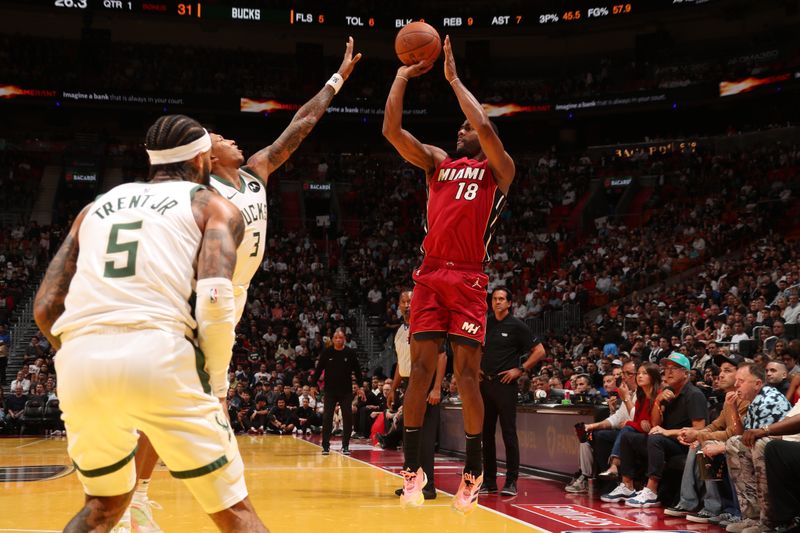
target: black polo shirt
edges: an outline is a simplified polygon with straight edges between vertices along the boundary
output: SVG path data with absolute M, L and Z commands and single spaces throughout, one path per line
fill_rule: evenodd
M 666 429 L 677 429 L 691 426 L 694 419 L 701 419 L 708 420 L 708 404 L 705 395 L 695 386 L 690 382 L 684 386 L 676 397 L 665 405 L 663 413 L 662 427 Z
M 331 346 L 325 349 L 321 354 L 317 363 L 316 372 L 317 379 L 319 379 L 323 371 L 325 372 L 324 380 L 326 393 L 347 394 L 352 392 L 352 381 L 351 374 L 355 374 L 357 380 L 361 380 L 360 368 L 358 363 L 357 354 L 352 349 L 345 347 L 341 350 L 337 350 Z
M 486 333 L 484 351 L 481 362 L 481 368 L 485 374 L 492 376 L 504 371 L 520 367 L 520 356 L 529 354 L 532 348 L 541 342 L 538 338 L 535 338 L 530 328 L 522 321 L 514 317 L 510 313 L 501 321 L 497 320 L 494 313 L 490 313 L 487 319 Z

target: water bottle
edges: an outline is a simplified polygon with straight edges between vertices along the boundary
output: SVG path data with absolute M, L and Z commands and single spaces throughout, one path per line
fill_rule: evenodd
M 570 390 L 565 390 L 564 394 L 564 398 L 562 401 L 562 405 L 566 405 L 567 406 L 572 405 L 571 399 L 571 395 L 572 395 Z

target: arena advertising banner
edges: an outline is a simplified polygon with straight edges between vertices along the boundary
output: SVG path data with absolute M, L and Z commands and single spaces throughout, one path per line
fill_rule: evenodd
M 588 156 L 600 155 L 612 152 L 616 157 L 624 159 L 636 159 L 636 158 L 680 152 L 681 153 L 695 153 L 700 143 L 696 140 L 690 139 L 665 139 L 651 142 L 606 145 L 590 146 L 587 150 Z
M 50 104 L 60 107 L 65 104 L 95 105 L 123 107 L 150 107 L 166 109 L 189 109 L 193 108 L 214 109 L 221 111 L 236 111 L 236 99 L 228 97 L 214 98 L 209 98 L 205 96 L 132 93 L 97 90 L 82 90 L 42 88 L 28 88 L 13 84 L 0 84 L 0 101 L 38 102 Z
M 300 105 L 272 99 L 241 98 L 240 105 L 240 111 L 250 113 L 269 113 L 277 111 L 293 111 L 299 109 Z M 552 108 L 551 104 L 535 105 L 522 105 L 514 103 L 501 103 L 497 104 L 483 104 L 490 117 L 508 117 L 520 114 L 531 113 L 550 112 Z M 331 114 L 372 115 L 383 115 L 385 110 L 381 107 L 358 105 L 342 105 L 340 106 L 330 106 L 326 111 Z M 431 108 L 404 108 L 404 115 L 428 116 L 436 113 Z
M 674 105 L 675 91 L 648 94 L 623 95 L 567 101 L 556 103 L 542 103 L 531 105 L 512 102 L 482 104 L 491 118 L 523 116 L 547 113 L 571 113 L 580 111 L 603 110 L 619 107 L 631 107 L 652 104 Z M 267 113 L 299 109 L 299 105 L 273 99 L 241 98 L 240 111 L 250 113 Z M 343 105 L 329 107 L 327 112 L 332 114 L 367 115 L 383 115 L 384 111 L 382 107 L 365 105 Z M 414 116 L 434 116 L 448 114 L 448 110 L 440 108 L 405 108 L 403 114 Z M 704 91 L 705 96 L 713 95 L 713 91 Z
M 8 100 L 18 98 L 55 98 L 59 95 L 58 91 L 46 89 L 28 89 L 13 85 L 6 85 L 0 84 L 0 100 L 4 99 Z
M 163 111 L 200 109 L 232 113 L 240 112 L 257 114 L 294 113 L 302 104 L 293 101 L 267 98 L 225 96 L 220 97 L 186 94 L 178 95 L 49 88 L 30 88 L 11 83 L 6 84 L 0 83 L 0 101 L 11 101 L 51 103 L 57 107 L 72 104 L 76 105 L 159 108 Z M 605 112 L 616 109 L 646 106 L 676 107 L 691 100 L 702 100 L 751 91 L 757 87 L 800 78 L 800 72 L 765 78 L 751 78 L 734 82 L 710 83 L 644 93 L 609 95 L 587 98 L 530 104 L 515 102 L 496 102 L 483 104 L 488 114 L 493 118 L 528 117 L 541 114 L 563 114 Z M 343 100 L 329 107 L 327 113 L 343 116 L 363 117 L 383 115 L 383 100 L 373 102 L 349 103 Z M 436 117 L 449 115 L 450 111 L 439 106 L 412 107 L 404 109 L 405 116 Z
M 788 72 L 769 76 L 760 77 L 752 76 L 744 79 L 723 81 L 719 83 L 719 93 L 720 97 L 724 97 L 753 92 L 753 91 L 766 89 L 773 90 L 780 90 L 780 83 L 800 80 L 800 72 L 792 73 Z
M 688 86 L 649 92 L 638 92 L 634 94 L 603 95 L 598 97 L 537 103 L 533 105 L 515 102 L 496 102 L 482 104 L 491 118 L 523 117 L 538 114 L 572 114 L 578 112 L 590 112 L 595 111 L 606 112 L 611 109 L 632 108 L 655 105 L 670 108 L 674 108 L 690 100 L 714 99 L 718 97 L 716 83 L 703 83 Z M 295 109 L 290 103 L 274 100 L 241 98 L 241 112 L 257 112 L 274 110 Z M 370 115 L 383 115 L 383 107 L 365 106 L 341 107 L 333 106 L 328 109 L 328 113 L 336 113 Z M 439 106 L 435 108 L 417 108 L 403 109 L 406 115 L 436 116 L 446 114 L 450 111 Z
M 273 99 L 245 98 L 240 98 L 240 111 L 247 113 L 268 113 L 284 111 L 294 111 L 300 108 L 299 104 L 284 102 Z M 354 115 L 383 115 L 384 109 L 381 107 L 365 105 L 345 105 L 333 105 L 327 108 L 327 113 L 331 114 Z M 430 114 L 430 110 L 426 108 L 408 108 L 403 110 L 405 115 L 426 115 Z

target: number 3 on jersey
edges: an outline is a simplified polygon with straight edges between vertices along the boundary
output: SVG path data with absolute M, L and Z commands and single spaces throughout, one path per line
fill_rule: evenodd
M 458 190 L 455 196 L 455 200 L 461 199 L 463 194 L 463 199 L 468 201 L 472 200 L 476 198 L 479 187 L 478 183 L 467 183 L 462 181 L 458 185 Z M 466 189 L 466 192 L 463 191 Z
M 114 224 L 111 228 L 106 254 L 116 254 L 127 253 L 125 266 L 119 268 L 115 266 L 115 261 L 107 261 L 105 264 L 104 277 L 109 278 L 120 278 L 134 276 L 136 272 L 136 261 L 139 241 L 135 240 L 126 242 L 119 242 L 119 230 L 137 230 L 142 228 L 142 221 L 135 221 L 137 222 Z
M 254 232 L 253 235 L 254 236 L 256 240 L 253 252 L 250 255 L 250 257 L 257 257 L 260 243 L 260 232 Z

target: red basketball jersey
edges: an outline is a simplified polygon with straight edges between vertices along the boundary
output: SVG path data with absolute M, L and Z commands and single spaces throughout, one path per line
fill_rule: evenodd
M 478 161 L 465 157 L 454 160 L 448 157 L 437 168 L 428 184 L 426 235 L 422 245 L 422 251 L 427 256 L 458 262 L 479 263 L 490 260 L 488 249 L 495 226 L 506 201 L 505 195 L 498 188 L 487 160 Z

